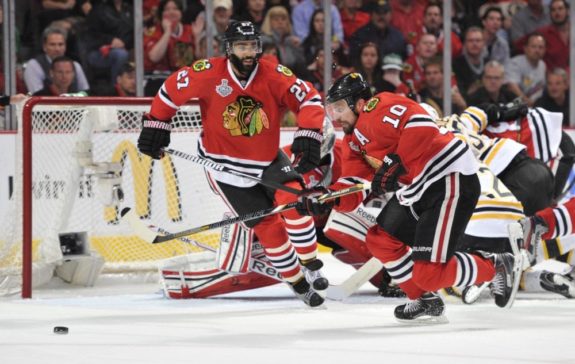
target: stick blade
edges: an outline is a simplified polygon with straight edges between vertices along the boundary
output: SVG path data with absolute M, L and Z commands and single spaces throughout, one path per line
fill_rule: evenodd
M 364 284 L 382 269 L 383 265 L 379 259 L 373 257 L 365 263 L 362 267 L 355 272 L 340 285 L 332 285 L 327 290 L 327 298 L 333 300 L 339 301 L 345 299 L 354 293 Z
M 149 243 L 154 243 L 158 235 L 158 234 L 151 230 L 142 222 L 133 209 L 129 208 L 124 208 L 121 213 L 122 217 L 122 220 L 128 223 L 135 234 L 139 237 L 145 241 Z

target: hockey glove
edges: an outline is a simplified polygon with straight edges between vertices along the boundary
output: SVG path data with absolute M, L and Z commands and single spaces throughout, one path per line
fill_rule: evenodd
M 302 174 L 314 169 L 320 165 L 321 153 L 321 145 L 323 137 L 319 129 L 304 129 L 300 128 L 295 134 L 291 149 L 292 152 L 295 157 L 294 168 L 298 173 Z
M 163 156 L 162 148 L 167 147 L 170 142 L 171 125 L 167 122 L 156 120 L 151 120 L 148 115 L 144 115 L 143 122 L 143 126 L 137 143 L 138 149 L 142 154 L 146 154 L 154 159 L 161 159 Z
M 376 195 L 382 195 L 388 192 L 394 192 L 400 188 L 398 181 L 400 176 L 406 173 L 406 171 L 401 161 L 400 157 L 396 154 L 389 154 L 384 157 L 382 165 L 376 172 L 372 182 L 372 192 Z
M 302 191 L 298 199 L 298 202 L 296 206 L 296 210 L 300 215 L 305 216 L 311 216 L 324 215 L 329 213 L 335 204 L 336 199 L 319 202 L 318 199 L 321 195 L 331 192 L 324 187 L 316 186 L 314 188 Z
M 482 104 L 478 106 L 480 108 L 486 113 L 488 122 L 489 124 L 504 121 L 509 121 L 522 118 L 526 116 L 528 112 L 528 105 L 521 101 L 515 101 L 508 104 L 499 104 L 501 105 L 486 103 Z
M 509 121 L 519 119 L 521 119 L 527 115 L 528 111 L 528 105 L 520 99 L 516 99 L 514 102 L 502 105 L 499 105 L 500 112 L 499 117 L 499 121 Z

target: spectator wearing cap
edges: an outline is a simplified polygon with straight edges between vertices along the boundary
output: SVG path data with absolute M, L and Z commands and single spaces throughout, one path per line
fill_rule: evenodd
M 401 32 L 405 38 L 407 43 L 413 47 L 408 48 L 408 52 L 410 55 L 409 49 L 413 49 L 415 47 L 418 36 L 423 26 L 423 21 L 425 8 L 424 4 L 416 0 L 391 0 L 390 2 L 393 14 L 391 21 L 391 25 L 393 26 Z
M 162 0 L 158 9 L 158 18 L 155 26 L 148 29 L 144 35 L 144 70 L 149 75 L 154 73 L 154 77 L 148 79 L 145 89 L 145 96 L 153 96 L 170 73 L 186 65 L 191 64 L 194 59 L 194 48 L 195 42 L 191 25 L 181 23 L 183 8 L 181 0 Z
M 556 68 L 547 74 L 546 81 L 546 88 L 541 98 L 536 101 L 534 107 L 541 107 L 549 111 L 563 113 L 563 126 L 568 127 L 570 118 L 569 109 L 569 81 L 567 72 L 561 68 Z
M 416 92 L 419 92 L 423 85 L 425 79 L 424 72 L 424 66 L 426 62 L 437 54 L 437 42 L 436 37 L 432 34 L 423 34 L 419 39 L 416 46 L 415 53 L 410 56 L 405 63 L 403 78 L 406 82 L 411 81 Z
M 133 29 L 132 5 L 126 0 L 114 0 L 97 3 L 90 12 L 86 18 L 87 30 L 84 34 L 86 41 L 86 46 L 88 50 L 87 61 L 88 66 L 97 69 L 109 69 L 110 84 L 114 83 L 121 67 L 129 60 L 129 52 L 133 47 L 133 40 L 134 36 Z
M 58 57 L 64 56 L 66 52 L 66 41 L 67 33 L 62 29 L 51 26 L 43 30 L 42 39 L 42 43 L 43 53 L 38 55 L 27 62 L 24 67 L 24 79 L 28 92 L 32 94 L 48 86 L 52 83 L 52 79 L 50 75 L 51 63 Z M 87 91 L 89 88 L 89 84 L 81 65 L 73 61 L 75 77 L 70 87 L 72 92 Z
M 547 8 L 543 6 L 543 0 L 527 0 L 527 6 L 520 9 L 513 15 L 511 23 L 510 34 L 511 41 L 514 42 L 527 35 L 535 31 L 537 29 L 549 25 L 550 21 L 549 12 Z
M 354 67 L 356 72 L 361 74 L 371 87 L 373 94 L 379 93 L 383 91 L 383 75 L 382 64 L 379 51 L 375 43 L 366 43 L 360 47 L 360 56 L 355 63 Z
M 456 77 L 459 90 L 464 97 L 476 91 L 481 85 L 481 77 L 483 73 L 483 69 L 488 55 L 485 45 L 482 28 L 472 26 L 465 31 L 462 55 L 456 58 L 453 62 L 453 71 Z
M 508 42 L 497 34 L 502 29 L 503 19 L 503 13 L 501 9 L 495 5 L 486 9 L 482 17 L 483 35 L 484 40 L 488 54 L 488 60 L 495 60 L 504 65 L 509 59 L 510 55 L 510 51 Z
M 546 66 L 543 60 L 545 53 L 545 39 L 539 33 L 532 33 L 527 38 L 527 42 L 524 47 L 524 54 L 513 57 L 505 66 L 505 82 L 511 91 L 530 106 L 534 104 L 535 100 L 541 97 L 544 91 L 545 83 Z
M 370 14 L 360 9 L 362 1 L 360 0 L 343 0 L 339 9 L 343 27 L 344 35 L 346 42 L 348 42 L 352 34 L 357 30 L 363 26 L 369 23 L 370 19 Z
M 352 60 L 359 56 L 359 50 L 361 45 L 370 42 L 375 43 L 380 51 L 380 57 L 383 58 L 386 54 L 395 53 L 405 60 L 406 54 L 406 44 L 405 39 L 400 31 L 390 25 L 391 17 L 391 7 L 387 3 L 382 5 L 375 3 L 371 3 L 369 8 L 370 18 L 370 22 L 366 25 L 360 28 L 354 33 L 349 41 L 349 55 Z
M 136 95 L 136 79 L 135 68 L 132 63 L 127 63 L 122 66 L 118 75 L 117 75 L 115 84 L 111 87 L 101 90 L 93 90 L 101 96 L 133 97 L 137 96 Z
M 409 87 L 403 82 L 401 78 L 401 74 L 403 69 L 403 62 L 401 58 L 398 54 L 391 53 L 387 55 L 383 58 L 382 72 L 383 70 L 383 82 L 382 91 L 390 92 L 406 96 L 410 93 Z
M 481 80 L 481 87 L 476 90 L 475 92 L 468 95 L 467 100 L 470 105 L 478 105 L 484 103 L 506 104 L 512 101 L 516 98 L 516 95 L 508 89 L 508 88 L 504 83 L 504 76 L 505 70 L 503 64 L 493 60 L 486 62 Z
M 220 46 L 220 53 L 224 54 L 224 44 L 223 39 L 225 31 L 232 20 L 233 10 L 233 5 L 232 0 L 213 0 L 213 9 L 211 34 L 217 39 Z M 203 10 L 196 18 L 192 26 L 193 26 L 194 36 L 197 41 L 203 37 L 205 37 L 206 29 L 206 14 Z M 196 48 L 200 47 L 198 43 Z
M 435 109 L 440 117 L 444 117 L 443 106 L 444 93 L 443 82 L 443 66 L 442 57 L 436 56 L 427 61 L 424 67 L 425 86 L 419 93 L 422 102 L 429 104 Z M 452 112 L 459 114 L 467 107 L 465 100 L 458 90 L 457 85 L 453 84 L 451 89 L 452 103 Z
M 315 11 L 322 8 L 322 0 L 303 0 L 292 9 L 292 22 L 295 35 L 302 41 L 307 38 L 311 30 L 310 25 L 310 21 Z M 343 43 L 345 40 L 340 14 L 336 6 L 332 4 L 330 8 L 332 24 L 332 34 L 336 41 Z
M 423 34 L 432 34 L 436 37 L 438 45 L 438 51 L 440 54 L 443 50 L 444 42 L 443 26 L 442 7 L 437 3 L 429 3 L 425 8 L 423 20 L 423 26 L 419 38 Z M 462 50 L 462 44 L 458 34 L 451 30 L 451 48 L 452 56 L 456 57 L 460 55 Z M 417 45 L 417 42 L 413 43 Z

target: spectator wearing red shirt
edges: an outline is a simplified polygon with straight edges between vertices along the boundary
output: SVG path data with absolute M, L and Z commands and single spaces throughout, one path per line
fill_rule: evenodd
M 418 34 L 418 38 L 423 34 L 431 34 L 435 35 L 438 43 L 438 51 L 439 53 L 443 52 L 444 41 L 442 7 L 436 3 L 431 3 L 426 6 L 423 21 L 423 26 L 420 33 Z M 451 31 L 451 49 L 452 57 L 456 57 L 460 55 L 462 50 L 462 44 L 458 35 L 453 31 Z
M 425 79 L 424 72 L 424 66 L 426 62 L 437 54 L 437 42 L 436 37 L 432 34 L 423 34 L 419 39 L 414 54 L 407 59 L 403 74 L 405 82 L 411 81 L 416 91 L 420 91 L 423 85 Z
M 158 19 L 156 25 L 148 29 L 144 35 L 144 69 L 147 74 L 156 73 L 160 74 L 165 73 L 162 77 L 155 77 L 152 81 L 147 83 L 145 92 L 147 96 L 154 96 L 164 79 L 168 77 L 170 73 L 186 65 L 189 65 L 194 59 L 194 38 L 191 25 L 181 23 L 183 7 L 180 0 L 162 0 L 158 9 Z
M 425 1 L 411 0 L 392 0 L 390 1 L 393 16 L 391 21 L 391 25 L 401 31 L 410 47 L 408 45 L 408 55 L 412 54 L 418 38 L 418 34 L 420 33 L 423 26 L 423 22 L 425 7 Z
M 369 23 L 370 19 L 370 13 L 359 10 L 361 6 L 361 0 L 343 0 L 341 6 L 339 10 L 341 18 L 344 33 L 344 37 L 346 41 L 350 39 L 351 35 L 358 29 Z
M 544 59 L 548 69 L 553 69 L 557 67 L 568 69 L 569 65 L 569 34 L 570 30 L 569 21 L 569 7 L 565 0 L 554 0 L 549 4 L 550 12 L 551 24 L 536 31 L 544 37 L 546 44 L 546 49 Z

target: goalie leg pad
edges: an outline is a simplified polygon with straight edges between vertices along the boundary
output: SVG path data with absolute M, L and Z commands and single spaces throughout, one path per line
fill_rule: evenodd
M 239 291 L 253 289 L 279 283 L 277 272 L 272 268 L 265 269 L 262 267 L 258 270 L 244 274 L 232 274 L 219 269 L 213 252 L 206 251 L 173 258 L 166 261 L 160 269 L 165 295 L 170 298 L 177 299 L 204 298 Z M 253 262 L 261 262 L 261 265 L 266 265 L 259 259 L 254 259 Z
M 250 266 L 250 260 L 252 252 L 253 230 L 245 227 L 239 224 L 234 224 L 223 227 L 217 254 L 217 261 L 219 269 L 232 273 L 247 273 Z M 233 214 L 226 214 L 224 218 L 231 218 Z

